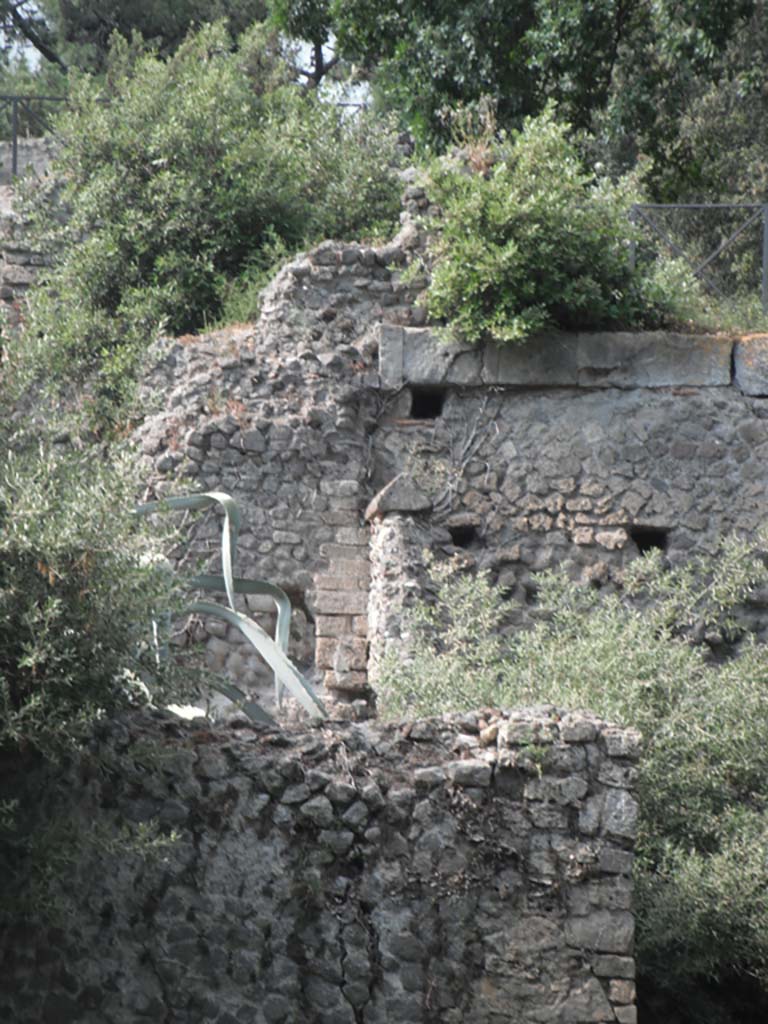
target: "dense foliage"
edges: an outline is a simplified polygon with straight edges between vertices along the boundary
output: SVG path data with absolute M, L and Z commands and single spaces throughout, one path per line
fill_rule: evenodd
M 16 51 L 23 43 L 35 48 L 45 63 L 91 71 L 104 69 L 114 34 L 129 38 L 137 33 L 167 56 L 180 45 L 192 27 L 219 20 L 225 21 L 229 30 L 235 35 L 266 16 L 267 7 L 263 0 L 131 0 L 130 4 L 122 0 L 0 0 L 0 29 L 4 51 Z
M 541 328 L 588 329 L 656 326 L 666 318 L 684 319 L 697 295 L 696 283 L 669 261 L 644 262 L 637 270 L 629 265 L 629 241 L 633 231 L 627 213 L 640 194 L 636 179 L 628 175 L 616 182 L 586 170 L 568 134 L 568 126 L 556 123 L 551 109 L 536 118 L 527 119 L 522 130 L 503 143 L 475 138 L 463 152 L 464 160 L 442 160 L 434 163 L 427 189 L 442 211 L 432 224 L 431 279 L 426 295 L 430 318 L 447 322 L 450 331 L 473 343 L 489 336 L 499 343 L 520 341 Z
M 691 636 L 717 631 L 735 634 L 734 612 L 755 586 L 768 580 L 764 559 L 743 542 L 728 540 L 716 555 L 665 571 L 660 556 L 646 556 L 626 569 L 623 591 L 605 596 L 555 573 L 541 577 L 538 623 L 529 631 L 504 634 L 507 604 L 485 577 L 473 577 L 446 565 L 435 569 L 437 602 L 418 605 L 410 616 L 406 634 L 410 657 L 392 657 L 385 666 L 379 701 L 386 715 L 421 715 L 480 706 L 507 707 L 546 702 L 569 708 L 587 708 L 610 719 L 640 728 L 646 748 L 638 786 L 642 819 L 637 868 L 639 959 L 646 999 L 659 986 L 671 1002 L 687 1008 L 683 1018 L 701 1022 L 717 1019 L 706 983 L 752 977 L 760 982 L 754 998 L 768 1005 L 768 746 L 768 662 L 763 648 L 745 639 L 739 657 L 715 665 L 706 655 L 706 647 L 690 643 Z
M 386 129 L 365 115 L 355 119 L 291 85 L 278 40 L 258 26 L 241 39 L 235 52 L 222 25 L 192 35 L 167 62 L 126 44 L 115 45 L 104 81 L 85 76 L 72 83 L 69 108 L 57 124 L 61 147 L 53 172 L 63 188 L 32 193 L 32 213 L 44 234 L 59 223 L 49 243 L 58 255 L 46 287 L 37 289 L 30 306 L 28 344 L 38 349 L 48 376 L 85 374 L 98 368 L 102 398 L 119 404 L 134 361 L 158 326 L 176 334 L 194 330 L 216 319 L 240 274 L 249 283 L 266 250 L 292 251 L 318 238 L 359 236 L 381 220 L 394 221 L 400 195 L 394 172 L 394 141 Z
M 314 41 L 333 38 L 337 51 L 370 83 L 379 102 L 398 111 L 420 137 L 434 141 L 447 137 L 443 111 L 459 104 L 470 105 L 489 95 L 498 102 L 500 122 L 506 129 L 519 127 L 522 117 L 538 113 L 554 99 L 563 119 L 598 136 L 601 158 L 618 171 L 633 166 L 640 153 L 653 158 L 652 180 L 656 199 L 694 198 L 694 190 L 714 187 L 711 198 L 730 187 L 728 180 L 706 181 L 718 160 L 706 138 L 681 144 L 681 129 L 689 116 L 702 113 L 701 101 L 714 90 L 734 88 L 765 112 L 765 97 L 759 86 L 766 57 L 764 4 L 751 0 L 725 4 L 717 0 L 570 0 L 558 4 L 548 0 L 477 0 L 459 5 L 431 0 L 402 0 L 372 3 L 368 0 L 272 0 L 273 15 L 290 35 Z M 715 132 L 728 131 L 728 119 L 718 115 L 706 121 Z
M 152 610 L 177 606 L 172 575 L 159 558 L 161 543 L 169 538 L 155 536 L 132 515 L 135 482 L 124 459 L 107 466 L 90 452 L 64 452 L 44 444 L 35 450 L 4 455 L 0 467 L 0 750 L 33 748 L 53 756 L 81 738 L 94 718 L 145 700 L 147 683 L 157 699 L 174 685 L 173 663 L 158 664 L 151 628 Z

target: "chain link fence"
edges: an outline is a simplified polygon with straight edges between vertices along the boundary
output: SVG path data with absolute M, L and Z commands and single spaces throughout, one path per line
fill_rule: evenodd
M 706 291 L 720 299 L 737 300 L 761 296 L 763 314 L 768 313 L 768 205 L 755 203 L 691 203 L 687 204 L 636 204 L 629 215 L 639 231 L 639 238 L 632 241 L 630 255 L 632 264 L 663 252 L 686 262 Z

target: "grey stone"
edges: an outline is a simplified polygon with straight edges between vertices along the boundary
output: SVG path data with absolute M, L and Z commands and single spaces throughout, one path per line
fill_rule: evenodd
M 292 1006 L 290 1001 L 285 997 L 274 993 L 266 996 L 261 1005 L 261 1010 L 268 1024 L 279 1024 L 284 1021 L 292 1012 Z
M 634 938 L 634 918 L 631 913 L 623 911 L 612 911 L 598 910 L 584 917 L 575 917 L 567 919 L 565 923 L 565 931 L 566 941 L 573 946 L 593 951 L 625 954 L 631 952 Z
M 369 809 L 366 803 L 359 799 L 349 807 L 343 814 L 341 819 L 344 824 L 356 831 L 360 830 L 367 824 L 369 817 Z
M 447 779 L 446 771 L 437 765 L 432 767 L 419 768 L 414 771 L 414 780 L 417 788 L 426 789 L 431 789 L 443 783 Z
M 612 874 L 622 874 L 627 875 L 631 874 L 633 862 L 633 855 L 630 851 L 611 847 L 607 847 L 600 852 L 599 861 L 600 870 Z
M 598 955 L 593 960 L 592 969 L 597 976 L 607 978 L 623 978 L 634 980 L 636 973 L 635 958 L 610 955 Z
M 735 383 L 744 395 L 759 397 L 768 397 L 768 336 L 762 335 L 739 340 L 734 343 L 734 369 Z
M 403 364 L 404 332 L 402 327 L 387 324 L 383 324 L 378 327 L 379 372 L 382 386 L 394 390 L 403 386 Z
M 360 790 L 361 797 L 370 808 L 375 811 L 381 809 L 386 805 L 386 801 L 377 782 L 371 782 L 363 785 Z M 389 797 L 392 798 L 392 793 Z
M 566 335 L 538 336 L 524 343 L 499 347 L 489 343 L 484 348 L 482 379 L 485 384 L 563 386 L 576 385 L 578 380 L 576 338 Z
M 611 789 L 606 792 L 601 818 L 602 830 L 608 838 L 617 839 L 636 839 L 638 822 L 638 804 L 630 794 L 623 790 L 615 790 Z
M 374 519 L 382 517 L 391 512 L 410 513 L 416 513 L 428 511 L 432 508 L 432 501 L 415 483 L 409 475 L 401 473 L 386 485 L 371 501 L 365 511 L 365 519 L 369 522 Z
M 731 382 L 731 358 L 732 342 L 717 335 L 688 335 L 664 332 L 579 334 L 576 341 L 579 386 L 635 388 L 681 386 L 728 386 Z
M 608 728 L 603 731 L 602 736 L 608 755 L 612 757 L 618 757 L 636 760 L 640 757 L 642 746 L 642 738 L 638 730 L 628 729 Z
M 280 798 L 280 802 L 284 804 L 293 804 L 302 803 L 310 798 L 311 792 L 309 786 L 304 783 L 288 786 Z
M 565 1024 L 586 1024 L 586 1022 L 594 1022 L 615 1021 L 614 1012 L 599 981 L 595 978 L 586 978 L 578 982 L 571 988 L 567 998 L 560 1008 L 560 1019 Z
M 314 824 L 322 828 L 328 828 L 332 823 L 334 819 L 333 807 L 328 798 L 323 795 L 317 795 L 300 806 L 299 811 L 300 815 Z
M 326 787 L 325 792 L 329 799 L 335 804 L 344 805 L 348 804 L 356 798 L 357 791 L 354 785 L 340 781 L 333 781 Z
M 589 742 L 594 739 L 597 733 L 596 726 L 594 722 L 577 715 L 571 714 L 567 714 L 562 719 L 560 723 L 560 735 L 564 742 L 569 743 L 580 743 Z
M 472 759 L 449 762 L 446 766 L 446 774 L 456 786 L 485 788 L 491 785 L 492 771 L 492 766 L 484 761 Z
M 480 379 L 481 353 L 476 346 L 455 343 L 449 344 L 438 338 L 430 329 L 406 328 L 403 333 L 403 376 L 406 383 L 418 385 L 453 384 L 478 384 Z

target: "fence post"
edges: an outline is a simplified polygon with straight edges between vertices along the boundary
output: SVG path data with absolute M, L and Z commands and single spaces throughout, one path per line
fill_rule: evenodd
M 18 97 L 13 95 L 12 102 L 12 179 L 16 179 L 18 168 Z
M 630 272 L 634 272 L 636 268 L 636 240 L 634 236 L 634 229 L 636 217 L 636 207 L 634 204 L 630 211 L 629 218 L 633 231 L 629 244 L 629 266 Z
M 768 314 L 768 204 L 763 204 L 762 209 L 763 237 L 762 254 L 762 277 L 761 288 L 762 310 L 764 315 Z

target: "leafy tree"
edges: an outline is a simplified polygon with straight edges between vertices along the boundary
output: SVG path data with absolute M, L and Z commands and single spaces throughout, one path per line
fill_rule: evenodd
M 329 0 L 269 0 L 270 19 L 277 28 L 291 38 L 306 41 L 311 45 L 311 68 L 305 69 L 297 66 L 298 75 L 304 78 L 309 86 L 317 88 L 323 80 L 340 62 L 340 54 L 331 47 L 331 16 Z
M 257 26 L 244 36 L 235 51 L 223 26 L 208 27 L 190 38 L 167 61 L 118 41 L 113 50 L 103 85 L 84 75 L 73 82 L 69 107 L 57 125 L 61 148 L 53 172 L 62 189 L 33 189 L 31 211 L 43 233 L 62 220 L 49 242 L 58 256 L 46 283 L 32 295 L 24 351 L 37 354 L 46 376 L 65 380 L 99 371 L 97 388 L 107 403 L 119 404 L 129 387 L 136 360 L 158 327 L 181 334 L 216 319 L 232 280 L 250 273 L 266 249 L 290 252 L 322 237 L 355 237 L 373 222 L 393 221 L 400 202 L 395 168 L 394 136 L 369 116 L 357 120 L 295 87 L 278 39 Z
M 768 581 L 768 570 L 759 549 L 729 538 L 716 554 L 668 569 L 657 552 L 626 567 L 623 590 L 609 595 L 570 581 L 565 573 L 540 575 L 538 620 L 530 631 L 506 631 L 508 604 L 485 576 L 470 576 L 449 563 L 433 567 L 436 600 L 417 604 L 404 623 L 407 651 L 388 656 L 379 687 L 379 707 L 386 716 L 422 715 L 484 707 L 508 707 L 546 702 L 565 708 L 588 708 L 610 720 L 640 728 L 645 742 L 637 790 L 642 814 L 636 868 L 640 997 L 659 1000 L 655 1017 L 701 1024 L 760 1018 L 768 1004 L 768 747 L 768 660 L 763 647 L 743 637 L 739 657 L 715 664 L 690 638 L 713 629 L 736 639 L 738 605 Z M 744 990 L 751 992 L 753 1018 L 731 1009 Z
M 21 45 L 29 44 L 47 61 L 57 65 L 66 72 L 67 66 L 57 51 L 57 43 L 49 25 L 40 8 L 40 4 L 34 0 L 0 0 L 0 29 L 3 53 L 7 58 L 10 51 Z
M 381 3 L 361 0 L 271 0 L 271 12 L 283 31 L 318 45 L 333 39 L 338 55 L 357 66 L 358 73 L 370 81 L 377 98 L 399 113 L 421 138 L 442 143 L 450 136 L 442 111 L 458 104 L 470 106 L 489 96 L 497 105 L 500 127 L 519 128 L 524 117 L 541 112 L 549 101 L 556 101 L 560 117 L 578 129 L 592 132 L 602 141 L 598 158 L 619 173 L 633 166 L 641 153 L 652 158 L 655 165 L 648 180 L 656 198 L 676 199 L 690 196 L 699 184 L 698 168 L 706 152 L 703 139 L 696 148 L 679 138 L 682 123 L 699 97 L 737 81 L 743 93 L 745 52 L 755 53 L 755 41 L 765 36 L 765 4 L 752 0 L 724 4 L 717 0 L 567 0 L 555 4 L 548 0 L 498 0 L 460 4 L 414 0 Z M 748 77 L 757 82 L 766 57 L 765 47 L 750 63 Z M 706 127 L 727 130 L 728 117 L 718 115 Z
M 18 47 L 19 43 L 31 45 L 46 60 L 66 69 L 68 65 L 93 71 L 104 69 L 113 33 L 128 38 L 137 33 L 167 56 L 175 50 L 193 27 L 223 19 L 234 36 L 266 16 L 265 0 L 132 0 L 131 4 L 116 0 L 0 0 L 0 26 L 6 48 Z
M 461 102 L 467 104 L 490 94 L 497 102 L 502 125 L 518 124 L 521 118 L 538 110 L 532 75 L 529 69 L 526 34 L 534 23 L 535 13 L 532 0 L 521 3 L 516 0 L 475 0 L 459 5 L 441 0 L 405 0 L 401 3 L 372 4 L 371 0 L 332 3 L 332 25 L 342 54 L 356 62 L 371 76 L 376 89 L 394 109 L 401 111 L 411 128 L 426 139 L 445 134 L 440 111 Z

